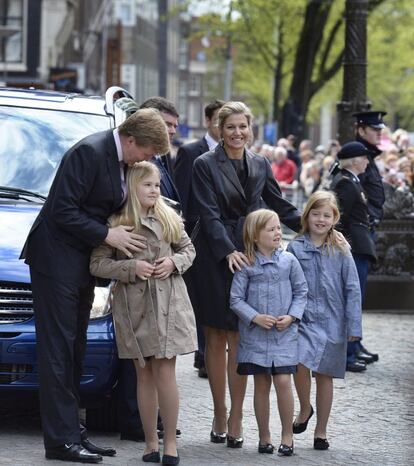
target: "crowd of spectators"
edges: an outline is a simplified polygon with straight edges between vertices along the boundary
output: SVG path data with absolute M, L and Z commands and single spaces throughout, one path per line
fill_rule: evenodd
M 301 199 L 305 200 L 315 191 L 328 188 L 332 178 L 329 172 L 336 159 L 336 155 L 341 147 L 337 140 L 332 140 L 326 145 L 320 145 L 313 147 L 312 141 L 307 139 L 303 140 L 297 145 L 295 136 L 291 135 L 286 138 L 279 139 L 275 146 L 260 143 L 256 141 L 252 147 L 253 151 L 266 157 L 272 165 L 273 174 L 284 192 L 288 194 L 295 190 L 302 193 Z M 387 195 L 406 193 L 414 194 L 414 145 L 410 145 L 410 139 L 408 133 L 401 128 L 392 133 L 388 128 L 383 130 L 380 148 L 383 152 L 375 160 L 386 187 Z

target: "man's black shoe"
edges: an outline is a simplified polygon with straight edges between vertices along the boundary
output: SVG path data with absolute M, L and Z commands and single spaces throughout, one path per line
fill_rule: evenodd
M 350 372 L 362 372 L 366 370 L 366 365 L 364 362 L 360 361 L 354 361 L 356 362 L 346 364 L 346 370 Z
M 120 436 L 120 440 L 126 440 L 138 442 L 144 442 L 145 440 L 145 436 L 144 432 L 121 432 Z
M 373 353 L 369 351 L 363 346 L 361 344 L 360 349 L 361 351 L 367 354 L 372 357 L 374 362 L 378 361 L 379 359 L 379 355 L 377 353 Z
M 374 356 L 362 350 L 359 350 L 356 354 L 357 360 L 365 362 L 366 364 L 370 364 L 374 362 L 375 361 Z
M 58 447 L 50 448 L 46 449 L 45 454 L 46 459 L 52 459 L 72 462 L 93 463 L 98 463 L 102 462 L 103 458 L 98 454 L 91 453 L 82 447 L 78 444 L 65 444 Z
M 95 445 L 87 438 L 82 440 L 81 441 L 81 446 L 85 449 L 89 451 L 91 453 L 97 454 L 103 456 L 115 456 L 116 454 L 116 450 L 112 448 L 104 447 L 100 447 Z

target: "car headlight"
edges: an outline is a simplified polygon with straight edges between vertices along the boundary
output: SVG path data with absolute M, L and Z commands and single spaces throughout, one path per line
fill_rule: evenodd
M 102 317 L 110 313 L 111 305 L 112 288 L 113 284 L 112 283 L 106 287 L 100 287 L 96 286 L 94 290 L 94 299 L 90 315 L 90 319 L 94 319 Z

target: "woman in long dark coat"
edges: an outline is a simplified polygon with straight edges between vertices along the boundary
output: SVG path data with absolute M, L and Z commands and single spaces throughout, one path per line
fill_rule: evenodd
M 219 127 L 222 139 L 214 152 L 208 152 L 196 159 L 193 170 L 193 191 L 201 218 L 193 233 L 193 239 L 197 254 L 192 273 L 197 300 L 196 311 L 198 319 L 205 326 L 206 346 L 205 353 L 208 376 L 214 404 L 214 418 L 210 437 L 212 442 L 225 443 L 227 434 L 227 446 L 235 448 L 242 446 L 242 410 L 247 378 L 236 373 L 236 356 L 239 335 L 237 317 L 229 308 L 229 295 L 233 272 L 247 264 L 247 259 L 243 253 L 242 232 L 244 220 L 248 213 L 263 207 L 263 203 L 278 213 L 283 223 L 298 232 L 300 226 L 300 215 L 296 208 L 283 198 L 279 187 L 273 176 L 270 165 L 266 159 L 247 150 L 246 146 L 251 134 L 252 115 L 248 107 L 240 102 L 228 102 L 219 110 Z M 228 419 L 225 400 L 226 380 L 226 369 L 228 374 L 231 403 L 230 415 Z M 228 364 L 226 358 L 226 348 L 228 348 Z

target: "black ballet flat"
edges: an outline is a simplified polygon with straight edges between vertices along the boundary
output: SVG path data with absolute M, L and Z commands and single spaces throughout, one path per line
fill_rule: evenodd
M 289 456 L 293 455 L 293 441 L 291 446 L 290 446 L 283 444 L 280 445 L 278 449 L 278 452 L 279 456 Z
M 158 463 L 162 460 L 161 459 L 159 451 L 154 450 L 149 453 L 143 455 L 142 457 L 142 461 L 145 462 L 149 462 Z
M 259 443 L 258 448 L 258 453 L 265 454 L 273 454 L 274 450 L 274 445 L 270 443 L 262 444 Z
M 176 466 L 179 464 L 180 460 L 180 456 L 178 454 L 177 456 L 167 455 L 164 454 L 162 457 L 162 465 L 175 466 Z
M 230 435 L 227 435 L 227 447 L 232 448 L 241 448 L 242 446 L 244 441 L 243 437 L 234 437 Z
M 226 441 L 227 433 L 225 432 L 216 432 L 212 430 L 210 433 L 210 441 L 214 443 L 225 443 Z
M 304 432 L 307 428 L 308 423 L 311 417 L 313 416 L 314 412 L 312 405 L 311 407 L 311 411 L 306 421 L 305 421 L 301 423 L 293 423 L 293 432 L 294 434 L 298 434 Z
M 329 447 L 329 443 L 325 437 L 325 439 L 321 438 L 315 438 L 314 441 L 314 449 L 317 450 L 327 450 Z

